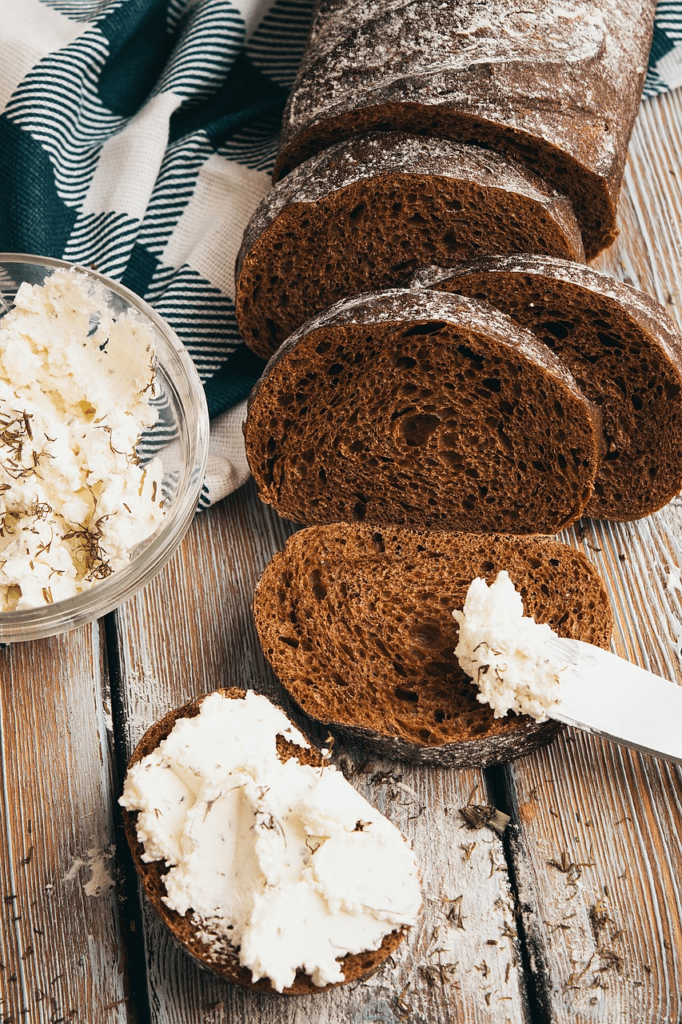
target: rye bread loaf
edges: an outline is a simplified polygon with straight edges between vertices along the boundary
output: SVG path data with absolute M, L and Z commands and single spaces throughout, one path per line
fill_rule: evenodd
M 598 460 L 599 419 L 559 359 L 530 333 L 489 305 L 464 297 L 429 291 L 396 290 L 344 300 L 301 328 L 276 352 L 252 393 L 245 428 L 247 457 L 262 499 L 283 516 L 308 525 L 341 521 L 481 532 L 552 533 L 578 519 L 591 496 Z
M 251 979 L 251 972 L 240 965 L 237 950 L 225 950 L 225 941 L 221 941 L 221 951 L 203 941 L 189 915 L 182 916 L 165 904 L 166 891 L 163 879 L 169 868 L 161 861 L 143 862 L 144 847 L 138 839 L 136 829 L 137 812 L 129 812 L 122 807 L 123 826 L 134 862 L 149 900 L 178 943 L 202 966 L 211 970 L 227 980 L 248 988 L 271 993 L 275 991 L 269 981 L 264 978 L 254 983 Z M 129 761 L 131 767 L 154 750 L 169 735 L 178 719 L 196 717 L 206 693 L 180 708 L 170 712 L 149 728 L 140 741 Z M 345 978 L 343 984 L 358 980 L 376 969 L 398 946 L 406 934 L 406 929 L 399 929 L 387 935 L 379 949 L 363 953 L 347 955 L 342 961 Z M 318 767 L 328 763 L 314 747 L 303 748 L 277 736 L 277 752 L 283 762 L 294 756 L 302 763 Z M 299 972 L 294 982 L 283 994 L 296 995 L 318 993 L 339 985 L 316 986 L 308 975 Z M 235 688 L 217 690 L 226 698 L 243 699 L 245 691 Z
M 652 34 L 655 0 L 497 0 L 444 3 L 439 0 L 319 0 L 306 51 L 286 109 L 275 180 L 313 154 L 344 138 L 373 129 L 418 132 L 477 144 L 517 156 L 545 180 L 572 198 L 589 258 L 615 238 L 615 215 L 628 144 L 643 86 Z
M 524 613 L 549 624 L 561 635 L 608 647 L 613 620 L 603 582 L 585 557 L 575 550 L 550 538 L 420 532 L 391 527 L 381 530 L 361 525 L 335 524 L 298 531 L 266 567 L 255 592 L 254 612 L 261 645 L 282 685 L 306 714 L 392 758 L 450 767 L 484 766 L 519 757 L 550 741 L 559 731 L 557 722 L 540 723 L 524 715 L 494 719 L 491 708 L 476 701 L 477 689 L 460 668 L 454 653 L 459 630 L 450 612 L 462 608 L 471 580 L 482 576 L 490 582 L 505 568 L 524 599 Z
M 372 133 L 338 144 L 300 165 L 263 200 L 247 227 L 236 264 L 236 314 L 240 330 L 248 345 L 265 359 L 301 324 L 343 297 L 404 285 L 416 267 L 428 263 L 446 267 L 478 255 L 520 252 L 549 253 L 570 259 L 583 260 L 581 235 L 569 199 L 559 195 L 521 165 L 505 156 L 449 141 L 396 133 Z
M 450 271 L 432 270 L 419 272 L 415 280 L 425 286 L 487 300 L 537 336 L 562 359 L 589 400 L 601 409 L 603 456 L 585 514 L 599 518 L 625 521 L 638 519 L 662 507 L 682 489 L 682 340 L 668 314 L 656 300 L 636 289 L 585 266 L 552 257 L 520 256 L 480 259 Z

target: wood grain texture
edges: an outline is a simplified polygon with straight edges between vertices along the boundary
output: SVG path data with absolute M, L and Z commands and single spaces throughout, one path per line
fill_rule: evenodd
M 2 837 L 0 865 L 0 1020 L 5 1024 L 74 1021 L 120 1024 L 129 1020 L 124 982 L 125 955 L 117 925 L 112 855 L 114 849 L 110 733 L 111 728 L 99 627 L 96 623 L 59 637 L 32 643 L 21 643 L 0 651 L 0 830 Z
M 682 769 L 569 730 L 550 748 L 508 767 L 507 778 L 518 823 L 512 845 L 512 858 L 543 1021 L 561 1024 L 636 1022 L 640 1024 L 679 1024 L 682 1014 Z M 635 524 L 583 522 L 566 539 L 582 548 L 606 578 L 616 614 L 614 651 L 682 685 L 682 501 L 678 497 L 661 512 Z M 600 258 L 598 266 L 658 296 L 681 325 L 682 187 L 682 98 L 678 92 L 644 104 L 633 137 L 620 212 L 621 235 L 614 247 Z
M 171 940 L 152 911 L 145 909 L 149 991 L 154 1024 L 256 1024 L 301 1024 L 305 1021 L 341 1024 L 458 1021 L 521 1024 L 525 1019 L 523 982 L 508 874 L 500 840 L 489 830 L 469 832 L 457 811 L 470 800 L 486 802 L 485 783 L 481 772 L 452 772 L 412 768 L 374 758 L 337 740 L 333 756 L 361 792 L 391 818 L 414 843 L 423 872 L 425 907 L 419 923 L 391 961 L 368 981 L 315 996 L 284 998 L 241 990 L 201 971 Z M 195 694 L 224 685 L 248 685 L 277 699 L 321 747 L 327 730 L 314 729 L 290 706 L 261 654 L 249 608 L 256 579 L 274 551 L 282 546 L 291 527 L 258 502 L 253 483 L 198 518 L 179 553 L 156 583 L 117 613 L 130 751 L 148 725 Z
M 679 767 L 628 751 L 609 743 L 569 730 L 550 748 L 507 768 L 519 826 L 513 846 L 514 866 L 526 932 L 535 959 L 533 965 L 548 1021 L 598 1021 L 604 1024 L 633 1020 L 647 1024 L 677 1024 L 682 1013 L 682 904 L 680 886 L 682 871 L 682 774 Z M 613 640 L 616 652 L 670 678 L 679 680 L 679 620 L 666 600 L 666 572 L 670 570 L 669 547 L 660 540 L 666 530 L 680 528 L 678 512 L 668 509 L 639 526 L 592 525 L 585 537 L 586 546 L 607 580 L 617 609 L 618 626 Z

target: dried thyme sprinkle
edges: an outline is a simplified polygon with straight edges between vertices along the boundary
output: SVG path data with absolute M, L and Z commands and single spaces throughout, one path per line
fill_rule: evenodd
M 611 949 L 601 948 L 597 951 L 601 961 L 598 972 L 604 972 L 612 970 L 619 974 L 623 972 L 624 962 L 621 956 Z
M 103 429 L 109 436 L 109 445 L 111 452 L 115 455 L 120 455 L 126 457 L 129 465 L 131 461 L 131 456 L 128 452 L 115 449 L 112 439 L 113 433 L 112 426 L 103 424 L 94 427 L 94 429 Z
M 462 908 L 463 894 L 453 899 L 445 899 L 443 904 L 450 905 L 445 916 L 454 926 L 462 930 L 466 930 L 464 923 L 465 919 L 462 914 Z
M 460 814 L 470 829 L 480 829 L 488 827 L 494 830 L 501 837 L 511 819 L 508 815 L 491 805 L 468 805 L 458 810 Z
M 106 560 L 106 553 L 99 543 L 102 536 L 101 524 L 110 516 L 102 516 L 95 522 L 93 531 L 83 527 L 73 528 L 63 535 L 62 540 L 79 539 L 87 571 L 85 579 L 89 581 L 105 579 L 115 571 Z
M 583 862 L 573 862 L 567 850 L 562 850 L 560 860 L 551 859 L 546 863 L 567 876 L 567 884 L 574 885 L 580 879 L 583 867 L 594 867 L 596 865 L 593 859 L 592 849 L 590 849 L 590 860 Z
M 589 916 L 594 935 L 598 944 L 599 934 L 603 929 L 608 928 L 609 923 L 612 921 L 605 903 L 604 899 L 600 899 L 589 908 Z
M 7 460 L 3 467 L 9 476 L 16 479 L 30 475 L 35 472 L 36 456 L 34 452 L 34 466 L 30 468 L 24 468 L 19 465 L 22 455 L 23 447 L 26 441 L 34 439 L 30 422 L 32 416 L 25 411 L 11 418 L 4 414 L 0 414 L 0 448 L 6 449 L 8 454 Z

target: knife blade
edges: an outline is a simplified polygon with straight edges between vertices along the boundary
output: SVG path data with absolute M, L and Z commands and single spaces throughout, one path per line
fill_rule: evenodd
M 557 704 L 548 712 L 553 719 L 654 756 L 682 764 L 682 687 L 650 672 L 607 651 L 578 640 L 553 637 L 545 645 L 549 654 L 569 666 L 561 675 L 560 694 Z

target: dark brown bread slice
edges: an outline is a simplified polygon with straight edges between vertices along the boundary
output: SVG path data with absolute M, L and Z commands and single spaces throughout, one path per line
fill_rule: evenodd
M 136 829 L 137 813 L 122 809 L 124 829 L 135 866 L 140 876 L 148 898 L 175 939 L 201 966 L 209 969 L 227 980 L 248 988 L 271 993 L 275 991 L 267 978 L 254 983 L 251 979 L 251 972 L 239 964 L 237 950 L 227 947 L 225 953 L 219 953 L 200 939 L 189 915 L 182 916 L 164 904 L 166 891 L 163 879 L 168 869 L 162 861 L 144 862 L 141 857 L 145 849 L 138 839 Z M 308 975 L 299 972 L 292 986 L 284 990 L 284 995 L 303 995 L 321 992 L 333 987 L 355 981 L 374 971 L 400 944 L 408 929 L 399 929 L 387 935 L 379 949 L 346 956 L 342 961 L 345 980 L 335 985 L 315 986 Z M 206 693 L 180 708 L 170 712 L 148 729 L 129 760 L 129 768 L 152 752 L 169 735 L 178 719 L 196 717 Z M 304 749 L 278 736 L 277 741 L 278 754 L 283 762 L 294 756 L 303 764 L 318 766 L 328 763 L 314 747 Z M 232 699 L 243 699 L 245 691 L 235 688 L 216 691 Z
M 579 260 L 584 257 L 580 232 L 569 199 L 559 195 L 521 165 L 505 156 L 449 141 L 402 134 L 377 132 L 337 145 L 300 165 L 264 199 L 247 227 L 236 265 L 236 315 L 242 335 L 255 353 L 267 359 L 284 339 L 304 322 L 345 296 L 403 285 L 417 266 L 427 263 L 448 267 L 462 260 L 489 253 L 538 252 Z
M 416 280 L 422 285 L 487 300 L 532 332 L 555 352 L 570 369 L 583 393 L 601 410 L 604 453 L 586 513 L 599 519 L 636 520 L 661 508 L 682 489 L 682 341 L 670 317 L 658 302 L 636 289 L 585 266 L 556 258 L 525 255 L 477 260 L 451 271 L 431 270 L 416 274 Z
M 336 524 L 298 531 L 267 566 L 257 586 L 254 603 L 255 620 L 263 650 L 285 689 L 308 715 L 390 757 L 446 767 L 484 766 L 519 757 L 550 741 L 559 732 L 557 722 L 538 723 L 525 715 L 494 719 L 492 710 L 476 701 L 477 689 L 460 668 L 454 654 L 459 632 L 450 612 L 462 608 L 469 583 L 478 576 L 491 581 L 505 568 L 524 599 L 524 613 L 549 624 L 561 635 L 608 647 L 612 626 L 610 605 L 601 579 L 582 553 L 549 538 L 440 533 Z
M 342 301 L 295 333 L 272 359 L 251 397 L 245 430 L 247 458 L 263 499 L 284 516 L 305 524 L 346 521 L 483 532 L 552 533 L 580 517 L 591 495 L 598 459 L 599 425 L 591 407 L 557 357 L 533 336 L 488 304 L 439 292 L 396 290 Z
M 572 199 L 590 259 L 616 237 L 615 214 L 629 140 L 642 91 L 653 28 L 655 0 L 578 0 L 567 5 L 557 0 L 467 0 L 319 0 L 303 61 L 284 114 L 276 180 L 302 161 L 335 142 L 372 129 L 417 132 L 471 142 L 514 155 Z

